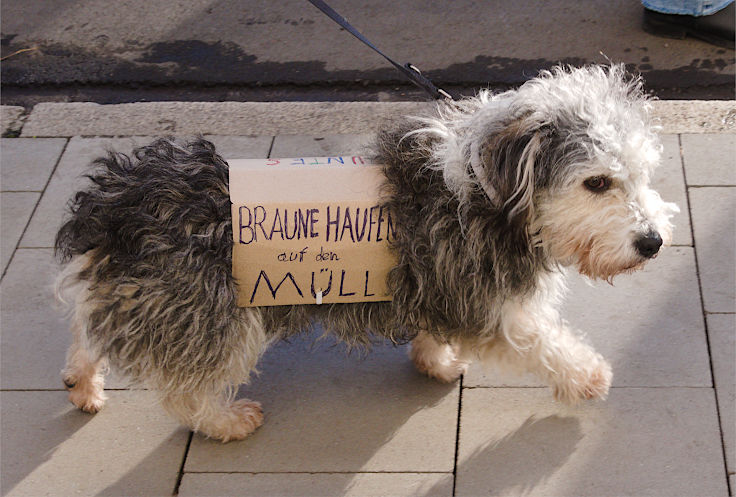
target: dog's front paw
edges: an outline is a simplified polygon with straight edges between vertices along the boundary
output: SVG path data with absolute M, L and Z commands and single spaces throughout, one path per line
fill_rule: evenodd
M 415 366 L 418 371 L 430 377 L 446 383 L 450 383 L 459 379 L 461 375 L 465 374 L 469 365 L 469 362 L 458 359 L 451 345 L 438 343 L 434 338 L 427 334 L 420 334 L 413 340 L 409 355 Z
M 242 440 L 262 425 L 264 418 L 262 408 L 260 403 L 246 399 L 241 399 L 231 403 L 229 414 L 226 421 L 217 433 L 213 433 L 207 434 L 215 438 L 219 439 L 224 443 L 233 440 Z
M 457 381 L 461 375 L 467 373 L 468 363 L 453 360 L 448 362 L 438 363 L 433 363 L 428 368 L 426 364 L 415 363 L 418 371 L 443 383 L 451 383 Z
M 69 392 L 69 397 L 70 402 L 83 411 L 88 413 L 95 414 L 103 407 L 107 398 L 104 393 L 104 381 L 101 375 L 95 375 L 91 378 L 77 379 L 71 376 L 64 376 L 63 381 L 66 388 Z
M 604 359 L 600 355 L 596 354 L 593 363 L 585 367 L 580 367 L 566 375 L 566 381 L 554 385 L 553 389 L 554 397 L 558 400 L 567 404 L 576 404 L 582 400 L 601 399 L 606 399 L 612 380 L 612 372 L 610 364 Z

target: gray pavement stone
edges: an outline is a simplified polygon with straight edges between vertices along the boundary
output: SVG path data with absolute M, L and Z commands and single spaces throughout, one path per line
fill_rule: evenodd
M 184 471 L 196 472 L 449 472 L 453 470 L 459 386 L 439 384 L 418 374 L 408 359 L 405 348 L 379 344 L 364 358 L 355 350 L 349 357 L 342 346 L 334 346 L 330 338 L 313 344 L 316 335 L 295 337 L 288 343 L 281 342 L 268 350 L 258 367 L 260 373 L 249 386 L 241 388 L 240 396 L 260 401 L 265 411 L 265 424 L 245 441 L 222 444 L 196 435 L 193 439 Z
M 711 386 L 711 381 L 705 331 L 699 297 L 693 250 L 688 247 L 670 247 L 641 271 L 615 278 L 613 287 L 601 281 L 592 285 L 582 276 L 574 275 L 570 280 L 570 291 L 563 307 L 562 315 L 574 328 L 583 332 L 598 351 L 611 362 L 614 374 L 613 381 L 614 386 Z M 543 386 L 537 379 L 528 375 L 519 377 L 475 364 L 464 378 L 465 386 Z
M 195 134 L 272 136 L 281 134 L 290 135 L 305 134 L 314 135 L 360 133 L 374 132 L 385 120 L 420 113 L 432 107 L 432 102 L 147 102 L 110 105 L 79 102 L 75 103 L 40 103 L 35 106 L 24 124 L 21 137 L 84 136 L 189 135 Z M 660 124 L 662 133 L 719 133 L 736 131 L 736 104 L 732 101 L 715 101 L 652 101 L 652 117 Z
M 79 136 L 189 135 L 194 134 L 271 136 L 282 134 L 330 134 L 363 133 L 373 130 L 386 119 L 417 113 L 432 104 L 424 102 L 401 102 L 395 103 L 367 102 L 151 102 L 110 105 L 86 103 L 41 103 L 36 105 L 23 128 L 22 136 Z
M 272 136 L 231 136 L 209 135 L 204 137 L 215 145 L 218 154 L 225 160 L 243 158 L 266 158 L 273 140 Z
M 11 258 L 26 225 L 40 196 L 40 193 L 34 192 L 0 192 L 0 273 L 4 272 Z
M 54 260 L 52 249 L 18 249 L 0 286 L 0 319 L 2 323 L 2 333 L 0 337 L 0 389 L 63 389 L 60 374 L 65 362 L 66 351 L 71 341 L 68 321 L 64 316 L 61 307 L 55 302 L 53 284 L 59 268 Z M 106 387 L 116 389 L 129 387 L 129 381 L 112 373 L 106 377 Z
M 736 187 L 704 187 L 702 188 L 689 188 L 689 192 L 694 229 L 695 245 L 697 252 L 700 280 L 705 308 L 709 312 L 736 312 Z
M 707 319 L 715 386 L 719 407 L 729 473 L 736 473 L 736 319 L 736 314 L 708 314 Z
M 365 155 L 369 152 L 368 147 L 373 137 L 369 134 L 345 134 L 341 135 L 312 136 L 308 135 L 280 135 L 275 137 L 270 156 L 274 158 L 311 156 L 316 157 Z
M 19 249 L 16 254 L 0 287 L 2 298 L 0 305 L 3 332 L 0 336 L 0 384 L 3 389 L 63 389 L 60 372 L 64 365 L 66 350 L 71 340 L 68 324 L 54 303 L 53 282 L 58 270 L 50 249 Z
M 88 172 L 91 161 L 105 154 L 109 148 L 121 152 L 130 153 L 134 147 L 142 145 L 152 141 L 149 137 L 106 138 L 84 138 L 76 137 L 71 139 L 42 197 L 41 201 L 21 242 L 21 247 L 52 247 L 56 233 L 61 225 L 66 211 L 66 206 L 73 193 L 87 184 L 87 180 L 81 176 Z
M 732 133 L 724 134 L 681 134 L 683 159 L 686 171 L 688 186 L 719 185 L 736 186 L 736 134 Z
M 662 128 L 660 132 L 665 133 L 733 133 L 736 129 L 736 103 L 732 100 L 661 100 L 652 102 L 652 116 Z
M 614 388 L 608 401 L 569 408 L 560 405 L 539 389 L 463 389 L 462 411 L 456 487 L 456 496 L 492 495 L 497 496 L 618 496 L 622 495 L 655 496 L 727 495 L 713 391 L 708 388 Z
M 671 221 L 675 227 L 672 241 L 672 245 L 692 245 L 692 240 L 687 195 L 681 160 L 678 136 L 673 134 L 660 136 L 663 145 L 662 164 L 655 172 L 652 182 L 652 186 L 666 202 L 675 202 L 681 211 L 674 215 Z
M 347 473 L 331 474 L 307 473 L 275 474 L 213 473 L 187 473 L 183 477 L 179 493 L 180 497 L 212 495 L 238 495 L 244 497 L 265 497 L 269 496 L 290 497 L 327 497 L 424 496 L 429 497 L 452 496 L 453 473 Z
M 592 289 L 584 278 L 578 276 L 570 283 L 571 292 L 577 298 L 567 298 L 562 315 L 567 316 L 572 326 L 586 333 L 599 351 L 612 362 L 614 370 L 614 386 L 712 386 L 704 326 L 698 291 L 693 249 L 689 247 L 670 247 L 642 270 L 631 275 L 622 275 L 614 280 L 614 286 L 599 281 Z M 588 300 L 594 294 L 596 300 Z
M 75 137 L 71 139 L 63 155 L 20 246 L 29 247 L 51 247 L 57 230 L 61 225 L 67 203 L 75 191 L 87 184 L 82 175 L 88 172 L 91 161 L 105 154 L 108 149 L 130 154 L 133 148 L 150 143 L 154 138 L 139 136 L 122 138 L 91 138 Z M 266 157 L 271 143 L 271 137 L 235 137 L 213 136 L 209 138 L 215 145 L 219 153 L 226 158 L 247 157 Z
M 485 364 L 478 362 L 471 364 L 467 372 L 464 376 L 463 385 L 469 387 L 507 387 L 544 388 L 549 386 L 535 376 L 529 373 L 510 371 L 494 364 Z M 614 367 L 614 381 L 616 378 L 616 371 Z
M 81 412 L 67 401 L 65 392 L 7 391 L 0 393 L 2 414 L 2 490 L 4 496 L 115 495 L 172 495 L 188 438 L 188 432 L 165 414 L 149 392 L 112 392 L 105 408 L 94 416 Z
M 21 117 L 24 112 L 24 108 L 19 106 L 14 106 L 2 105 L 0 108 L 0 125 L 1 129 L 0 133 L 4 134 L 7 132 L 19 132 L 22 126 L 22 121 Z
M 2 138 L 0 144 L 0 187 L 4 191 L 42 191 L 46 184 L 57 162 L 67 140 L 60 138 L 29 139 L 23 138 Z

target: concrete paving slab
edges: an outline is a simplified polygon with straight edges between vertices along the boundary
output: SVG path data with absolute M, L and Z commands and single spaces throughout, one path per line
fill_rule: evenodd
M 23 138 L 2 138 L 0 144 L 0 167 L 1 171 L 0 186 L 3 191 L 42 191 L 45 187 L 48 180 L 61 154 L 67 140 L 62 138 L 27 139 Z
M 273 141 L 273 136 L 260 136 L 256 137 L 250 136 L 233 136 L 209 135 L 204 137 L 215 145 L 217 152 L 225 160 L 241 158 L 266 158 Z
M 193 134 L 271 136 L 282 134 L 331 134 L 364 133 L 373 130 L 386 119 L 416 113 L 433 105 L 427 102 L 407 102 L 389 103 L 367 102 L 144 102 L 131 104 L 103 105 L 91 103 L 40 103 L 35 106 L 24 127 L 22 136 L 110 136 L 175 134 L 180 136 Z
M 4 272 L 10 260 L 36 204 L 41 194 L 36 192 L 1 192 L 0 197 L 0 273 Z
M 692 238 L 686 188 L 685 184 L 678 135 L 671 134 L 660 136 L 663 147 L 662 162 L 660 167 L 655 172 L 652 182 L 652 186 L 666 202 L 675 202 L 681 211 L 674 215 L 671 221 L 675 227 L 672 241 L 672 245 L 692 245 Z
M 562 315 L 574 328 L 583 332 L 598 351 L 611 362 L 614 374 L 613 381 L 614 386 L 711 386 L 711 380 L 705 332 L 698 291 L 693 250 L 688 247 L 670 247 L 638 273 L 619 276 L 614 281 L 614 287 L 602 282 L 591 285 L 588 280 L 576 275 L 570 279 L 570 292 L 563 307 Z M 480 365 L 473 365 L 464 379 L 465 386 L 543 386 L 536 378 L 529 376 L 516 377 L 510 373 L 500 374 L 492 369 L 488 370 Z
M 289 343 L 279 343 L 267 352 L 259 365 L 260 374 L 249 386 L 241 388 L 240 395 L 262 402 L 265 414 L 265 424 L 245 441 L 223 444 L 195 435 L 185 467 L 186 472 L 437 472 L 449 472 L 453 469 L 459 386 L 439 384 L 424 377 L 415 371 L 407 356 L 406 348 L 379 344 L 363 359 L 356 351 L 348 357 L 342 345 L 334 346 L 330 338 L 313 345 L 314 335 L 296 337 Z
M 65 392 L 7 391 L 1 393 L 2 425 L 2 487 L 4 496 L 115 495 L 172 495 L 188 438 L 188 432 L 165 414 L 149 392 L 112 392 L 105 408 L 94 416 L 79 411 L 67 401 Z
M 59 270 L 51 249 L 18 249 L 0 286 L 0 318 L 2 322 L 2 333 L 0 337 L 0 389 L 64 389 L 59 372 L 64 367 L 66 351 L 71 341 L 68 321 L 54 299 L 53 283 Z M 111 373 L 106 380 L 106 387 L 116 389 L 129 387 L 129 381 Z
M 385 121 L 408 115 L 416 115 L 433 107 L 433 102 L 418 102 L 143 102 L 126 104 L 102 105 L 87 102 L 65 103 L 40 103 L 34 106 L 23 128 L 21 137 L 119 136 L 154 135 L 193 135 L 200 134 L 265 136 L 306 134 L 311 135 L 366 133 L 374 132 Z M 720 133 L 736 131 L 736 103 L 730 100 L 712 101 L 694 100 L 652 101 L 652 116 L 661 127 L 660 133 Z
M 369 148 L 373 135 L 367 134 L 345 134 L 339 135 L 312 136 L 308 135 L 280 135 L 275 137 L 270 156 L 276 158 L 285 157 L 296 157 L 313 156 L 317 157 L 367 155 L 371 154 Z
M 198 473 L 186 473 L 183 478 L 178 495 L 182 497 L 212 495 L 238 495 L 244 497 L 264 497 L 268 496 L 291 497 L 332 497 L 419 496 L 436 497 L 452 495 L 453 473 L 370 473 L 308 474 L 302 473 L 290 474 Z
M 693 249 L 686 247 L 670 247 L 636 274 L 617 276 L 613 286 L 598 281 L 592 289 L 584 278 L 576 277 L 571 282 L 570 289 L 575 298 L 567 298 L 562 315 L 567 316 L 572 326 L 585 332 L 603 355 L 611 361 L 614 371 L 614 386 L 712 386 L 703 320 L 698 292 Z M 586 292 L 595 299 L 587 300 Z
M 52 285 L 58 270 L 50 249 L 19 249 L 0 287 L 2 298 L 1 304 L 2 332 L 0 336 L 0 384 L 3 389 L 63 389 L 60 372 L 64 365 L 66 350 L 71 341 L 68 325 L 59 310 L 55 308 Z
M 478 362 L 471 364 L 464 378 L 464 386 L 471 387 L 502 387 L 535 388 L 544 388 L 548 386 L 534 375 L 527 373 L 519 373 L 505 369 L 493 364 L 484 364 Z M 614 380 L 616 377 L 614 369 Z M 548 394 L 551 395 L 551 389 Z
M 16 133 L 19 132 L 22 126 L 22 121 L 21 117 L 25 110 L 23 106 L 16 106 L 2 105 L 0 108 L 0 126 L 1 130 L 0 133 L 4 134 L 10 132 Z
M 103 155 L 110 149 L 129 154 L 134 147 L 150 143 L 153 137 L 102 138 L 93 138 L 73 137 L 70 142 L 44 195 L 33 219 L 21 243 L 22 247 L 51 247 L 57 230 L 61 225 L 67 203 L 73 193 L 85 185 L 87 181 L 81 176 L 89 170 L 89 165 L 92 160 Z M 271 143 L 271 137 L 232 137 L 212 136 L 211 138 L 219 153 L 227 158 L 246 157 L 266 157 Z
M 708 331 L 716 392 L 718 402 L 729 473 L 736 473 L 736 314 L 707 314 Z
M 718 185 L 731 186 L 736 186 L 736 134 L 732 133 L 724 134 L 681 134 L 683 159 L 687 177 L 688 186 Z
M 736 237 L 736 187 L 704 187 L 702 188 L 689 188 L 694 234 L 699 267 L 699 276 L 703 294 L 705 310 L 709 312 L 736 312 L 736 249 L 734 241 Z
M 111 149 L 125 153 L 130 153 L 134 147 L 142 145 L 151 141 L 151 137 L 103 138 L 84 138 L 76 137 L 71 139 L 56 169 L 26 232 L 21 242 L 21 247 L 52 247 L 56 233 L 61 225 L 66 211 L 66 206 L 73 193 L 87 184 L 87 180 L 81 176 L 89 171 L 91 161 L 106 154 L 107 150 Z
M 590 403 L 575 409 L 561 406 L 540 389 L 464 389 L 463 394 L 456 488 L 456 496 L 556 496 L 587 495 L 596 496 L 643 495 L 656 496 L 727 495 L 726 476 L 724 472 L 713 390 L 708 388 L 616 388 L 605 403 Z
M 662 128 L 659 132 L 668 134 L 685 133 L 703 134 L 716 133 L 733 133 L 736 129 L 736 102 L 732 100 L 662 100 L 652 102 L 652 117 Z
M 479 362 L 475 362 L 470 365 L 467 372 L 464 376 L 463 385 L 469 387 L 526 387 L 543 388 L 548 386 L 532 374 L 526 373 L 519 373 L 505 369 L 493 364 L 484 364 Z

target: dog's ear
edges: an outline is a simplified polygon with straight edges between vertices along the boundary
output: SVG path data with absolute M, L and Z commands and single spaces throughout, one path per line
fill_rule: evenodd
M 521 118 L 506 125 L 495 132 L 488 134 L 479 141 L 477 152 L 471 157 L 481 165 L 472 164 L 481 186 L 493 204 L 503 215 L 510 226 L 525 230 L 534 215 L 534 207 L 533 203 L 536 178 L 539 173 L 539 159 L 547 134 L 546 130 L 529 119 Z

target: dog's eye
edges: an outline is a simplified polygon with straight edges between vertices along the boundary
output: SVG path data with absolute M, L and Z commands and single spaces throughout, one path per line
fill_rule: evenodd
M 584 184 L 587 189 L 593 192 L 598 193 L 602 192 L 606 190 L 610 187 L 611 183 L 610 177 L 602 176 L 596 176 L 588 179 L 584 181 Z

